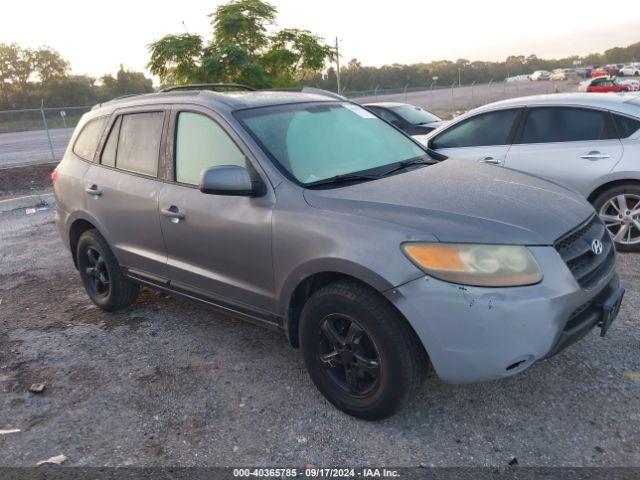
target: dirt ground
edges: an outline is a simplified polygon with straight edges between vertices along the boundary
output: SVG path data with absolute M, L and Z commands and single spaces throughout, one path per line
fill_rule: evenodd
M 51 173 L 55 167 L 55 163 L 42 164 L 26 166 L 5 168 L 0 168 L 0 200 L 7 198 L 38 193 L 40 193 L 51 188 Z
M 22 210 L 0 215 L 0 430 L 19 429 L 16 433 L 0 434 L 0 465 L 27 466 L 60 453 L 67 457 L 65 465 L 90 466 L 210 466 L 219 465 L 304 466 L 310 463 L 325 466 L 366 465 L 505 466 L 515 458 L 520 466 L 640 466 L 640 256 L 627 254 L 619 257 L 619 273 L 628 293 L 621 313 L 605 339 L 594 332 L 557 356 L 509 379 L 478 385 L 455 386 L 445 384 L 431 374 L 414 405 L 382 423 L 358 421 L 337 411 L 315 390 L 304 369 L 299 352 L 290 348 L 281 334 L 217 314 L 202 307 L 145 290 L 137 304 L 115 315 L 96 310 L 85 294 L 68 252 L 61 245 L 49 209 L 28 215 Z M 29 393 L 29 386 L 42 381 L 47 385 L 42 393 Z

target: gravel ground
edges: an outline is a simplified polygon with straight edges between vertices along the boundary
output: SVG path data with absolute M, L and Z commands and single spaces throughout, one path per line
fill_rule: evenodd
M 93 307 L 84 292 L 70 258 L 55 231 L 51 209 L 26 216 L 24 210 L 0 215 L 0 429 L 21 429 L 16 433 L 0 434 L 0 465 L 28 466 L 57 454 L 67 455 L 66 466 L 181 465 L 187 466 L 242 465 L 303 466 L 310 463 L 323 466 L 368 465 L 505 466 L 516 457 L 520 466 L 640 466 L 640 329 L 638 325 L 640 256 L 627 254 L 619 258 L 619 269 L 627 295 L 622 312 L 604 340 L 594 332 L 559 355 L 509 379 L 480 385 L 456 386 L 443 384 L 432 373 L 414 405 L 389 420 L 373 423 L 355 420 L 334 409 L 315 389 L 306 374 L 299 353 L 288 346 L 282 334 L 257 327 L 185 302 L 145 291 L 136 305 L 119 314 L 107 314 Z M 40 395 L 28 392 L 30 384 L 46 381 L 46 389 Z
M 51 190 L 51 174 L 57 164 L 54 163 L 41 164 L 17 167 L 0 168 L 0 200 L 19 196 L 40 193 Z

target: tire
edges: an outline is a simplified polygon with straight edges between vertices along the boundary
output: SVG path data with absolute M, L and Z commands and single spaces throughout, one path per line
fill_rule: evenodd
M 135 302 L 139 293 L 139 285 L 130 281 L 123 276 L 118 261 L 105 240 L 97 230 L 88 230 L 82 234 L 78 242 L 76 253 L 77 264 L 84 287 L 93 303 L 102 309 L 110 312 L 119 310 L 129 306 Z
M 379 420 L 389 417 L 413 399 L 423 384 L 427 368 L 427 356 L 420 342 L 405 320 L 378 292 L 354 281 L 340 281 L 325 286 L 313 294 L 302 308 L 300 323 L 300 343 L 305 364 L 311 378 L 318 389 L 333 405 L 352 416 L 369 420 Z M 326 331 L 333 331 L 342 342 L 331 342 Z M 341 344 L 343 348 L 337 348 L 335 344 Z
M 599 195 L 593 202 L 593 206 L 608 227 L 614 238 L 616 249 L 621 252 L 636 252 L 640 251 L 640 230 L 633 220 L 640 222 L 640 185 L 634 184 L 628 184 L 626 185 L 621 185 L 608 189 Z M 622 212 L 623 218 L 620 218 L 618 210 L 620 206 L 619 198 L 624 196 L 627 210 Z M 627 226 L 623 238 L 616 238 L 616 235 L 621 234 L 621 230 L 626 222 Z M 626 216 L 627 211 L 631 214 Z

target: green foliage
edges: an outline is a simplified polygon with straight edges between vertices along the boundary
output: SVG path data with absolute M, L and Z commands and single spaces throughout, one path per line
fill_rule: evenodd
M 168 35 L 148 46 L 152 57 L 147 67 L 153 74 L 158 75 L 163 83 L 173 83 L 177 84 L 207 82 L 241 83 L 260 88 L 294 86 L 308 78 L 321 74 L 327 62 L 335 57 L 334 49 L 324 44 L 322 38 L 306 30 L 294 29 L 284 29 L 270 34 L 267 28 L 275 23 L 277 8 L 261 0 L 234 0 L 220 6 L 210 15 L 213 31 L 213 39 L 202 49 L 203 39 L 196 35 Z M 190 42 L 187 46 L 186 39 Z
M 462 83 L 468 85 L 474 82 L 503 81 L 506 77 L 531 73 L 537 70 L 552 70 L 556 68 L 572 68 L 574 60 L 580 60 L 584 66 L 640 61 L 640 41 L 625 48 L 616 47 L 601 53 L 590 54 L 583 57 L 573 56 L 557 59 L 542 59 L 534 55 L 525 56 L 521 55 L 510 56 L 502 62 L 469 61 L 465 59 L 459 59 L 455 61 L 444 60 L 408 65 L 390 65 L 379 67 L 365 67 L 356 59 L 352 59 L 341 71 L 341 82 L 347 92 L 373 90 L 377 86 L 382 89 L 401 89 L 408 85 L 410 87 L 421 87 L 430 86 L 433 82 L 433 77 L 438 77 L 437 86 L 450 86 L 459 79 L 459 67 Z M 335 71 L 330 68 L 326 75 L 316 75 L 308 81 L 322 88 L 333 90 L 337 88 Z
M 202 52 L 202 39 L 199 35 L 184 34 L 180 35 L 167 35 L 148 46 L 151 53 L 151 57 L 148 67 L 151 72 L 159 77 L 163 83 L 184 83 L 192 79 L 193 72 L 197 72 L 201 66 L 200 59 Z
M 145 77 L 143 73 L 127 71 L 121 66 L 116 76 L 105 75 L 97 85 L 95 79 L 82 75 L 69 75 L 69 63 L 56 51 L 46 46 L 35 50 L 22 48 L 16 44 L 0 44 L 0 110 L 11 109 L 36 108 L 43 102 L 47 107 L 63 106 L 90 105 L 125 94 L 153 92 L 152 80 Z

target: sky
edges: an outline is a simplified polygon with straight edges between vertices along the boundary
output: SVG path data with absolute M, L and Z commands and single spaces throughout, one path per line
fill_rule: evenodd
M 413 63 L 444 59 L 501 60 L 512 54 L 552 57 L 599 52 L 615 46 L 623 46 L 640 41 L 640 8 L 602 8 L 602 2 L 550 0 L 538 0 L 534 2 L 482 0 L 429 1 L 425 0 L 270 0 L 278 9 L 277 26 L 309 29 L 333 43 L 338 36 L 343 63 L 355 57 L 365 65 L 379 66 L 392 63 Z M 180 33 L 186 30 L 210 38 L 210 20 L 208 16 L 223 0 L 108 0 L 104 3 L 85 0 L 10 0 L 0 10 L 0 42 L 17 43 L 25 47 L 49 46 L 59 51 L 71 64 L 73 73 L 98 77 L 106 73 L 115 73 L 121 63 L 128 69 L 144 71 L 149 57 L 146 45 L 168 33 Z

